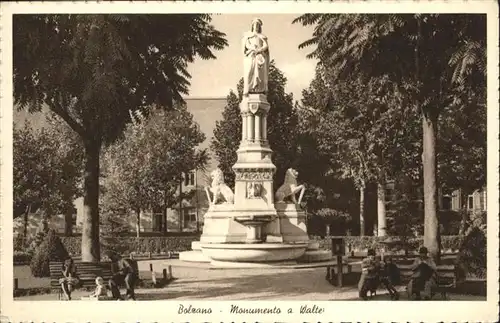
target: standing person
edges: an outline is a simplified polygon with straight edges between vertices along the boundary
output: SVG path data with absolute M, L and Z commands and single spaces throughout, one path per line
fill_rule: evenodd
M 137 274 L 130 260 L 122 258 L 121 256 L 113 252 L 108 255 L 112 263 L 112 271 L 113 275 L 109 282 L 109 286 L 113 296 L 114 300 L 122 300 L 120 293 L 119 286 L 122 284 L 124 284 L 126 288 L 126 298 L 129 298 L 135 300 L 135 294 L 134 290 Z
M 436 279 L 437 271 L 437 267 L 435 263 L 432 258 L 428 256 L 428 249 L 425 247 L 421 247 L 419 250 L 419 256 L 415 260 L 412 266 L 413 273 L 411 281 L 409 287 L 410 297 L 414 294 L 416 295 L 416 299 L 421 299 L 421 292 L 423 292 L 424 299 L 430 299 L 432 295 L 432 290 L 437 284 Z
M 64 262 L 62 266 L 62 273 L 63 277 L 59 279 L 59 283 L 63 292 L 67 299 L 67 300 L 71 300 L 71 293 L 74 287 L 78 284 L 79 280 L 77 277 L 76 268 L 72 258 L 68 257 Z

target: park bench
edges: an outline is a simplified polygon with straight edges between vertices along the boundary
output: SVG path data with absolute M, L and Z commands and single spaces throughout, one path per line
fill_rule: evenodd
M 81 288 L 85 290 L 92 290 L 95 286 L 95 280 L 98 276 L 102 277 L 106 284 L 112 276 L 112 266 L 111 262 L 102 262 L 98 263 L 90 262 L 75 262 L 76 271 L 79 280 L 79 284 L 78 288 Z M 59 301 L 62 297 L 62 290 L 58 280 L 62 277 L 62 262 L 49 262 L 50 274 L 50 286 L 52 292 L 57 292 Z M 136 260 L 130 260 L 137 274 L 136 283 L 139 283 L 139 279 L 138 264 Z
M 458 278 L 456 273 L 456 269 L 455 265 L 437 265 L 437 293 L 440 293 L 443 299 L 448 299 L 448 292 L 457 288 L 457 285 L 461 282 Z M 412 272 L 412 264 L 397 264 L 400 270 L 401 278 L 402 283 L 407 284 L 411 280 Z
M 76 287 L 91 291 L 95 286 L 95 279 L 99 276 L 103 278 L 106 283 L 112 277 L 111 266 L 111 262 L 102 262 L 98 263 L 88 262 L 75 262 L 76 271 L 79 281 L 79 285 Z M 59 301 L 62 297 L 62 290 L 58 280 L 63 277 L 62 272 L 62 268 L 63 262 L 49 262 L 50 274 L 50 286 L 52 292 L 57 292 Z

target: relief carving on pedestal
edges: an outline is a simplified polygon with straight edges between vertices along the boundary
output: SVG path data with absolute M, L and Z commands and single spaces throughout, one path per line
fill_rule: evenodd
M 262 190 L 263 186 L 261 183 L 253 182 L 248 182 L 246 186 L 247 191 L 246 193 L 246 197 L 250 199 L 260 198 L 262 195 Z
M 236 180 L 258 181 L 272 181 L 273 177 L 273 172 L 271 171 L 255 169 L 240 169 L 235 173 L 236 177 Z

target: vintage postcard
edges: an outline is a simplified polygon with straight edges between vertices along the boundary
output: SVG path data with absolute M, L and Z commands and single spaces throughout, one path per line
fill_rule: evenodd
M 9 2 L 1 6 L 1 246 L 1 322 L 305 322 L 498 321 L 499 281 L 499 161 L 499 90 L 498 4 L 494 1 L 273 1 Z

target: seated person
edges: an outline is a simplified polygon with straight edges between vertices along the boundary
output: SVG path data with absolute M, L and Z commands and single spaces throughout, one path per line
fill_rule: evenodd
M 376 258 L 375 249 L 368 249 L 367 257 L 363 259 L 361 266 L 362 267 L 361 276 L 358 285 L 359 294 L 360 298 L 367 299 L 367 292 L 370 291 L 373 293 L 376 291 L 379 277 L 380 265 Z
M 82 299 L 92 300 L 93 299 L 99 299 L 100 296 L 107 296 L 107 288 L 104 283 L 104 279 L 101 277 L 97 277 L 95 281 L 96 283 L 96 287 L 94 291 L 89 295 L 86 297 L 82 297 Z
M 412 266 L 413 275 L 408 288 L 411 297 L 414 293 L 417 299 L 421 299 L 421 292 L 423 292 L 425 299 L 430 299 L 432 295 L 432 291 L 437 284 L 436 278 L 437 272 L 437 267 L 435 263 L 432 258 L 428 256 L 428 249 L 425 247 L 421 247 L 419 250 L 419 256 L 415 260 Z
M 115 300 L 121 300 L 119 285 L 124 284 L 126 288 L 126 297 L 135 300 L 135 294 L 134 290 L 136 279 L 138 274 L 132 264 L 131 260 L 122 258 L 121 256 L 112 252 L 108 255 L 111 260 L 113 276 L 109 281 L 109 286 Z
M 383 268 L 382 266 L 380 281 L 385 286 L 389 293 L 392 299 L 399 299 L 399 295 L 397 291 L 394 286 L 400 284 L 400 271 L 398 267 L 392 262 L 392 258 L 388 257 L 384 258 Z
M 68 257 L 64 262 L 62 266 L 62 273 L 63 277 L 59 279 L 59 283 L 63 292 L 67 299 L 67 300 L 71 300 L 71 293 L 75 286 L 79 283 L 79 279 L 77 278 L 76 269 L 72 258 Z

